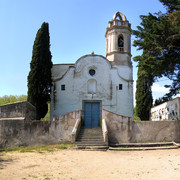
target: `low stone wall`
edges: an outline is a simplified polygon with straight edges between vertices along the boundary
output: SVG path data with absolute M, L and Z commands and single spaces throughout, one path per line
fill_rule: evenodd
M 53 121 L 58 120 L 62 120 L 63 119 L 67 121 L 73 119 L 80 119 L 81 117 L 81 110 L 75 110 L 77 111 L 73 111 L 68 113 L 64 115 L 59 116 L 55 116 L 53 117 Z
M 142 142 L 140 143 L 151 142 L 168 142 L 173 141 L 180 142 L 180 121 L 175 121 L 171 120 L 167 121 L 142 121 L 138 122 L 132 121 L 133 120 L 129 117 L 122 116 L 103 109 L 102 116 L 102 118 L 106 120 L 106 122 L 108 130 L 108 134 L 109 144 L 131 143 L 135 143 Z
M 108 136 L 109 144 L 112 145 L 110 144 L 115 144 L 126 143 L 131 141 L 132 133 L 132 122 L 128 121 L 130 122 L 125 122 L 111 121 L 111 119 L 106 119 L 106 121 L 108 132 Z
M 169 142 L 171 141 L 180 142 L 180 121 L 168 120 L 170 121 L 149 121 L 133 122 L 132 125 L 132 129 L 131 142 Z
M 103 108 L 102 115 L 102 119 L 105 119 L 106 121 L 107 126 L 108 130 L 108 135 L 109 143 L 112 144 L 117 144 L 121 143 L 130 142 L 132 129 L 132 124 L 131 126 L 132 118 L 130 117 L 124 116 L 114 113 L 111 112 L 104 109 Z
M 123 122 L 125 122 L 132 121 L 132 118 L 127 116 L 120 115 L 115 113 L 113 113 L 107 110 L 103 109 L 102 112 L 102 119 L 108 119 L 112 121 Z
M 27 101 L 23 101 L 21 102 L 17 102 L 13 103 L 0 106 L 0 119 L 4 119 L 15 118 L 17 119 L 21 117 L 21 119 L 27 120 L 31 120 L 36 119 L 36 108 L 28 102 Z
M 72 143 L 72 132 L 75 125 L 77 119 L 81 117 L 81 111 L 79 110 L 67 114 L 63 116 L 54 117 L 54 121 L 40 121 L 18 120 L 0 120 L 0 148 L 8 147 L 9 148 L 22 145 L 40 145 L 44 144 L 67 143 Z M 164 142 L 171 141 L 180 142 L 180 121 L 146 121 L 136 122 L 132 121 L 122 122 L 117 118 L 116 120 L 115 118 L 111 119 L 106 117 L 106 121 L 108 132 L 108 140 L 110 145 L 115 144 L 135 142 Z
M 170 141 L 180 142 L 180 121 L 153 121 L 129 122 L 120 122 L 108 120 L 106 120 L 107 122 L 109 141 L 110 144 L 131 143 L 135 143 L 158 142 L 172 142 Z
M 76 120 L 79 116 L 81 114 L 79 110 L 75 112 L 69 113 L 64 116 L 65 117 L 62 116 L 59 120 L 51 121 L 35 121 L 13 120 L 0 120 L 0 148 L 11 148 L 16 146 L 29 145 L 40 145 L 45 144 L 66 143 L 71 143 L 72 141 L 72 131 L 75 124 Z

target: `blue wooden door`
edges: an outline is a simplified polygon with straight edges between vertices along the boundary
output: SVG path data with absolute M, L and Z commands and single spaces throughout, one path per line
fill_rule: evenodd
M 85 115 L 84 113 L 85 117 L 84 115 L 85 119 L 85 126 L 87 127 L 91 127 L 91 111 L 92 107 L 91 109 L 91 103 L 85 103 L 85 113 L 84 111 Z
M 100 113 L 100 103 L 96 102 L 86 102 L 85 105 L 85 126 L 88 127 L 97 127 L 99 125 Z

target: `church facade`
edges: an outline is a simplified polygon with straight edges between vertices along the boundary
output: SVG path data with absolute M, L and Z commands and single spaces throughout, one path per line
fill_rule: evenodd
M 148 143 L 148 148 L 151 146 L 165 146 L 164 148 L 180 148 L 176 142 L 180 143 L 180 121 L 175 119 L 178 115 L 178 109 L 180 105 L 178 98 L 167 104 L 157 108 L 152 112 L 152 116 L 156 118 L 157 114 L 163 120 L 166 114 L 166 108 L 174 121 L 146 121 L 137 122 L 133 121 L 133 84 L 130 42 L 131 34 L 131 27 L 125 16 L 121 12 L 116 12 L 111 21 L 109 21 L 105 36 L 106 38 L 106 57 L 92 53 L 81 57 L 73 64 L 54 64 L 52 70 L 52 75 L 53 83 L 51 95 L 50 114 L 51 122 L 35 120 L 35 108 L 25 102 L 7 105 L 0 107 L 0 148 L 12 148 L 17 146 L 50 144 L 69 143 L 74 143 L 76 148 L 83 149 L 92 149 L 105 150 L 112 146 L 114 147 L 119 146 L 126 147 L 131 145 L 128 143 Z M 23 111 L 25 114 L 23 117 Z
M 106 38 L 106 57 L 94 54 L 94 53 L 80 57 L 74 64 L 54 64 L 52 70 L 53 85 L 51 94 L 50 115 L 51 121 L 55 116 L 60 116 L 73 111 L 80 110 L 86 127 L 94 127 L 99 126 L 102 116 L 102 111 L 103 109 L 119 115 L 133 118 L 133 77 L 132 73 L 133 69 L 131 59 L 131 25 L 123 14 L 119 12 L 114 14 L 112 21 L 109 21 L 105 36 Z

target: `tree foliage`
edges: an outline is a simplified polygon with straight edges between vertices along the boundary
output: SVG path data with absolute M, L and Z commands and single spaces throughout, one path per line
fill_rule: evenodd
M 45 114 L 44 118 L 41 118 L 41 121 L 50 121 L 50 103 L 48 103 L 48 111 L 46 115 Z
M 167 9 L 168 13 L 171 13 L 177 10 L 180 10 L 180 0 L 160 0 L 161 3 L 162 1 L 162 3 L 165 7 Z
M 178 9 L 180 1 L 178 0 L 167 1 L 165 0 L 160 0 L 167 8 L 169 13 L 163 14 L 160 12 L 153 15 L 150 12 L 148 16 L 140 16 L 142 20 L 141 25 L 137 27 L 139 29 L 132 32 L 136 37 L 137 40 L 135 40 L 133 45 L 139 49 L 137 50 L 143 49 L 143 54 L 140 56 L 136 56 L 133 60 L 140 62 L 145 70 L 149 73 L 153 75 L 154 80 L 163 76 L 165 76 L 172 80 L 172 84 L 165 87 L 170 87 L 170 92 L 167 96 L 172 96 L 180 93 L 180 52 L 180 12 Z
M 141 120 L 137 115 L 136 107 L 134 107 L 134 121 L 141 121 Z
M 155 106 L 159 105 L 172 99 L 173 98 L 166 97 L 163 97 L 156 99 L 154 105 Z
M 143 50 L 142 55 L 134 57 L 134 60 L 138 62 L 141 69 L 149 76 L 151 81 L 151 85 L 159 78 L 164 76 L 172 80 L 172 84 L 164 86 L 170 88 L 170 92 L 165 95 L 169 98 L 175 95 L 180 93 L 180 12 L 179 10 L 180 0 L 160 0 L 167 9 L 167 13 L 164 14 L 160 12 L 153 14 L 149 13 L 148 15 L 141 15 L 140 17 L 142 21 L 141 22 L 140 26 L 137 26 L 137 30 L 134 30 L 133 33 L 136 39 L 132 44 L 139 50 Z M 146 109 L 141 108 L 140 111 L 146 111 Z M 138 78 L 144 76 L 139 74 Z M 136 94 L 139 93 L 137 88 Z M 140 73 L 140 71 L 137 72 Z
M 136 115 L 142 120 L 149 120 L 150 110 L 152 106 L 152 103 L 153 101 L 151 88 L 152 84 L 152 76 L 147 73 L 142 69 L 141 65 L 139 65 L 138 72 L 138 77 L 136 87 Z
M 22 101 L 26 101 L 27 100 L 27 96 L 25 95 L 21 95 L 17 96 L 16 94 L 16 96 L 12 95 L 8 95 L 10 96 L 6 95 L 1 97 L 0 98 L 0 105 L 4 105 L 10 103 L 18 102 Z
M 48 104 L 47 104 L 50 100 L 50 93 L 52 84 L 51 75 L 51 71 L 52 65 L 50 47 L 49 27 L 48 23 L 44 22 L 41 27 L 37 32 L 33 47 L 32 58 L 30 65 L 30 71 L 28 77 L 28 101 L 36 107 L 37 115 L 37 119 L 39 119 L 43 118 L 46 114 L 48 110 Z

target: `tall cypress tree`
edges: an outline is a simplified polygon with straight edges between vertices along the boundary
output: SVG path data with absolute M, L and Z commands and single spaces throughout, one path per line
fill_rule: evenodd
M 151 87 L 153 82 L 153 80 L 152 76 L 145 71 L 144 70 L 140 63 L 138 69 L 138 77 L 136 87 L 137 87 L 136 92 L 136 113 L 138 117 L 142 120 L 149 120 L 150 110 L 151 109 L 153 100 L 152 95 Z
M 52 63 L 51 58 L 52 58 L 50 50 L 50 44 L 49 29 L 49 24 L 44 22 L 41 27 L 37 32 L 33 47 L 32 58 L 30 65 L 30 71 L 28 77 L 28 101 L 36 107 L 37 119 L 39 120 L 45 116 L 48 110 L 48 101 L 50 101 L 50 95 L 52 83 L 51 74 Z

